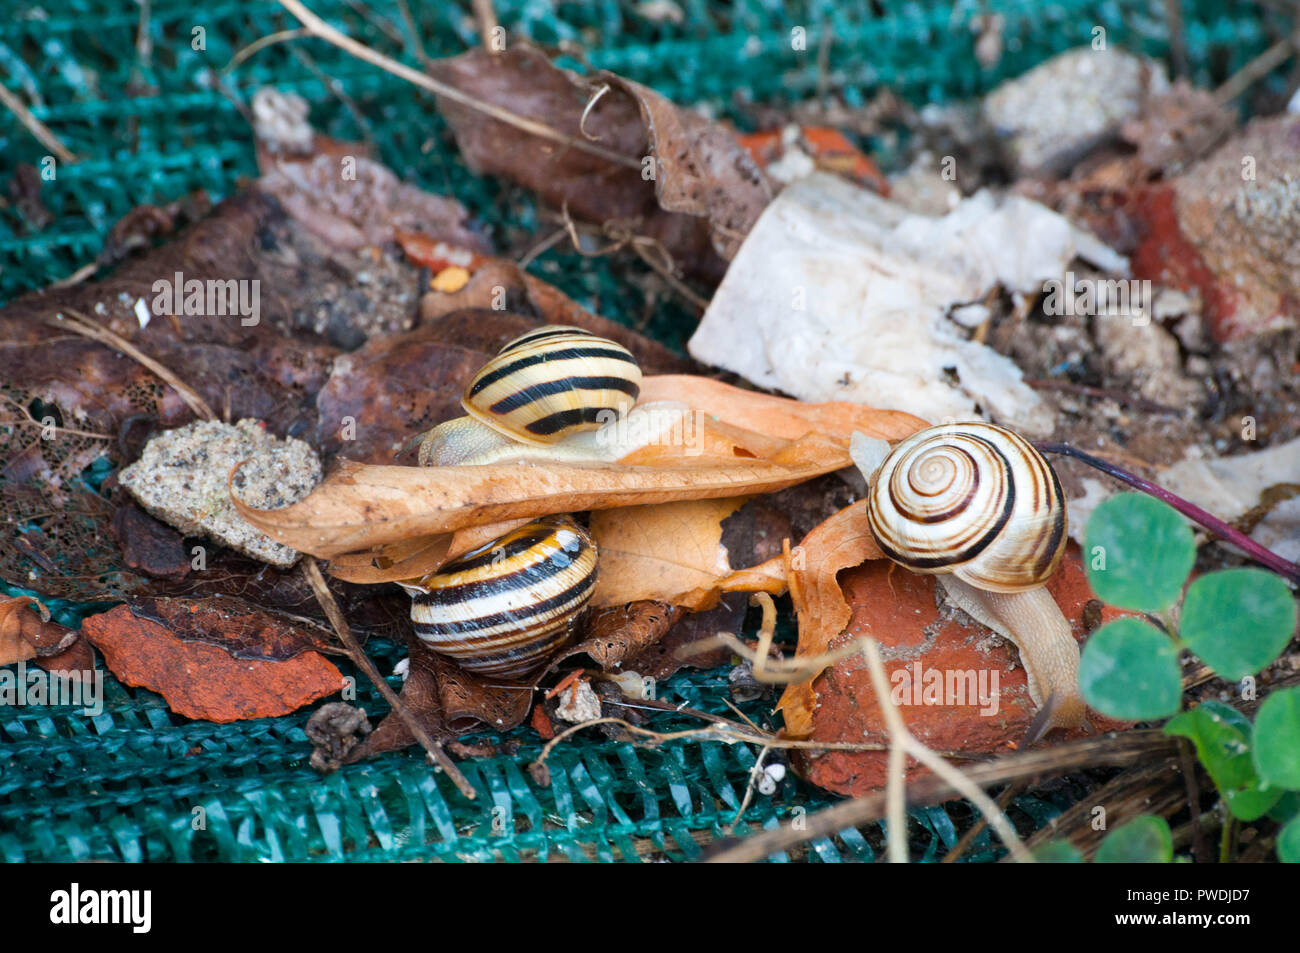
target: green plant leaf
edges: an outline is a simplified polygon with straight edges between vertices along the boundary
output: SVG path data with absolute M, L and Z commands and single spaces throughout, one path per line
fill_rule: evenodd
M 1082 852 L 1065 840 L 1054 840 L 1044 844 L 1033 851 L 1033 855 L 1038 863 L 1083 863 L 1083 858 Z
M 1198 756 L 1233 814 L 1241 820 L 1254 820 L 1264 815 L 1279 801 L 1285 792 L 1275 786 L 1262 791 L 1251 755 L 1251 725 L 1248 719 L 1234 708 L 1216 701 L 1206 701 L 1193 710 L 1177 715 L 1163 727 L 1166 734 L 1188 738 L 1194 744 Z
M 1136 721 L 1154 720 L 1172 715 L 1178 711 L 1182 689 L 1176 647 L 1167 636 L 1146 622 L 1135 618 L 1122 618 L 1103 625 L 1089 639 L 1082 652 L 1079 674 L 1081 691 L 1088 704 L 1101 713 L 1117 718 Z
M 1087 524 L 1084 559 L 1087 564 L 1090 585 L 1100 600 L 1116 606 L 1150 612 L 1168 609 L 1177 599 L 1195 560 L 1195 546 L 1192 533 L 1185 520 L 1165 503 L 1145 494 L 1128 492 L 1112 497 L 1097 507 Z
M 1258 568 L 1236 568 L 1210 573 L 1195 580 L 1188 588 L 1179 625 L 1181 640 L 1201 659 L 1223 677 L 1236 680 L 1257 673 L 1277 658 L 1290 640 L 1297 623 L 1296 604 L 1286 583 L 1277 575 Z
M 1295 818 L 1285 825 L 1280 831 L 1277 838 L 1276 851 L 1280 861 L 1286 863 L 1300 863 L 1300 818 Z
M 1300 792 L 1294 791 L 1287 791 L 1283 796 L 1269 812 L 1267 816 L 1280 824 L 1284 824 L 1295 818 L 1300 818 Z
M 1265 699 L 1256 714 L 1253 751 L 1256 770 L 1262 782 L 1289 790 L 1300 790 L 1300 688 L 1290 688 L 1275 692 Z
M 1109 833 L 1100 846 L 1095 857 L 1096 863 L 1168 863 L 1173 859 L 1172 835 L 1166 820 L 1152 815 L 1143 815 Z

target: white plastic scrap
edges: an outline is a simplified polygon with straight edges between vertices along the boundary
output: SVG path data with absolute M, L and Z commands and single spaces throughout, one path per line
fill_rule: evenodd
M 981 192 L 959 203 L 947 216 L 919 215 L 830 174 L 816 173 L 790 184 L 762 215 L 731 264 L 688 348 L 694 357 L 807 401 L 845 400 L 911 412 L 934 423 L 988 416 L 1035 436 L 1051 432 L 1052 410 L 1026 385 L 1015 363 L 968 337 L 949 313 L 981 300 L 997 284 L 1015 292 L 1042 292 L 1048 280 L 1060 281 L 1076 255 L 1107 271 L 1127 273 L 1128 261 L 1050 209 L 1026 198 Z

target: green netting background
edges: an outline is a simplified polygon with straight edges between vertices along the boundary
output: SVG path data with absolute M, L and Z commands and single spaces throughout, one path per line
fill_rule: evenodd
M 540 788 L 525 771 L 541 748 L 531 729 L 464 739 L 472 743 L 502 743 L 511 754 L 462 762 L 481 797 L 471 803 L 413 752 L 395 753 L 321 779 L 307 765 L 306 713 L 223 726 L 175 717 L 153 693 L 124 688 L 108 675 L 105 711 L 93 719 L 68 708 L 0 707 L 0 858 L 7 860 L 296 860 L 691 859 L 732 821 L 757 753 L 745 746 L 683 741 L 653 750 L 591 737 L 576 738 L 552 755 L 552 786 Z M 298 26 L 275 2 L 151 0 L 148 63 L 137 54 L 140 6 L 130 0 L 64 0 L 39 5 L 3 0 L 0 10 L 0 79 L 82 159 L 43 185 L 42 199 L 54 221 L 37 229 L 0 201 L 0 302 L 67 276 L 96 257 L 112 223 L 138 204 L 168 202 L 201 187 L 218 201 L 256 172 L 249 128 L 239 109 L 265 83 L 296 91 L 313 104 L 313 124 L 336 138 L 368 140 L 400 177 L 461 199 L 503 249 L 539 230 L 537 206 L 518 190 L 476 177 L 465 168 L 427 95 L 314 39 L 270 46 L 226 73 L 231 56 L 259 37 Z M 495 0 L 499 20 L 508 33 L 561 49 L 564 65 L 611 69 L 748 128 L 745 101 L 778 106 L 812 96 L 821 85 L 855 107 L 887 86 L 915 105 L 975 96 L 1055 53 L 1091 41 L 1094 26 L 1104 26 L 1110 44 L 1164 58 L 1169 54 L 1163 0 L 986 0 L 955 3 L 846 0 L 811 2 L 678 0 L 680 20 L 650 21 L 632 0 Z M 682 348 L 694 322 L 667 300 L 648 305 L 633 266 L 619 260 L 582 258 L 556 250 L 535 260 L 531 269 L 598 311 Z M 1219 83 L 1269 44 L 1268 12 L 1254 3 L 1181 0 L 1192 80 L 1204 86 Z M 316 0 L 308 6 L 350 35 L 413 64 L 401 48 L 406 29 L 394 0 Z M 479 39 L 468 3 L 410 1 L 421 38 L 433 57 L 461 52 Z M 829 797 L 789 777 L 774 796 L 757 796 L 735 829 L 739 835 L 827 805 Z M 971 813 L 957 804 L 912 811 L 914 856 L 930 860 L 952 844 Z M 661 688 L 660 699 L 725 714 L 726 670 L 678 675 Z M 874 826 L 814 842 L 793 860 L 873 860 L 884 840 Z M 0 183 L 9 180 L 16 162 L 39 163 L 47 150 L 0 109 Z M 973 59 L 971 19 L 987 12 L 1003 16 L 1005 53 L 995 69 L 983 70 Z M 1025 827 L 1044 824 L 1082 794 L 1065 785 L 1048 795 L 1017 797 L 1011 813 Z M 985 831 L 968 855 L 974 861 L 995 859 L 1000 852 Z M 384 672 L 401 657 L 397 646 L 371 645 Z M 700 725 L 684 717 L 659 716 L 650 725 L 664 731 Z M 373 722 L 386 712 L 376 691 L 358 691 Z M 771 722 L 765 703 L 742 706 L 760 725 Z M 807 51 L 790 48 L 795 25 L 806 30 Z M 58 605 L 62 621 L 74 623 L 81 607 Z M 827 70 L 818 71 L 818 50 L 825 47 Z M 206 49 L 193 49 L 198 27 Z

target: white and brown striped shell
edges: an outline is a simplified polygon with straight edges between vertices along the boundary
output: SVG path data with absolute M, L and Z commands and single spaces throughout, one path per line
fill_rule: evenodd
M 1041 586 L 1057 568 L 1066 547 L 1066 510 L 1058 478 L 1044 457 L 1021 436 L 991 424 L 974 422 L 928 428 L 896 444 L 875 473 L 868 497 L 868 523 L 875 540 L 888 557 L 918 573 L 950 573 L 977 588 L 995 592 L 1017 592 Z
M 469 415 L 510 438 L 528 443 L 552 444 L 576 432 L 595 430 L 622 417 L 633 405 L 640 391 L 641 371 L 631 353 L 616 343 L 576 327 L 549 325 L 531 331 L 510 342 L 478 372 L 470 383 L 461 401 Z
M 597 552 L 592 538 L 569 517 L 555 516 L 534 521 L 450 562 L 421 579 L 401 583 L 412 596 L 411 615 L 416 634 L 433 650 L 450 658 L 467 669 L 488 677 L 523 678 L 543 665 L 568 639 L 571 625 L 592 594 L 596 580 Z

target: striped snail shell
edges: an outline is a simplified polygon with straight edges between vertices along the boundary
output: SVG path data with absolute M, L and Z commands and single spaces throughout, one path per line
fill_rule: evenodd
M 569 638 L 571 625 L 593 592 L 596 578 L 597 551 L 593 539 L 569 517 L 548 517 L 527 524 L 448 563 L 424 578 L 401 583 L 412 595 L 411 615 L 416 634 L 433 650 L 482 675 L 510 678 L 526 676 L 543 664 Z
M 462 399 L 462 405 L 471 416 L 514 440 L 537 444 L 555 443 L 574 433 L 597 429 L 624 416 L 633 405 L 640 391 L 641 371 L 631 353 L 616 343 L 576 327 L 547 325 L 526 333 L 505 345 L 472 379 Z
M 886 556 L 918 573 L 949 573 L 976 588 L 994 592 L 1017 592 L 1041 586 L 1057 568 L 1066 546 L 1066 509 L 1057 475 L 1041 454 L 1021 436 L 988 423 L 974 422 L 928 428 L 898 443 L 880 465 L 868 494 L 868 522 L 873 535 Z

